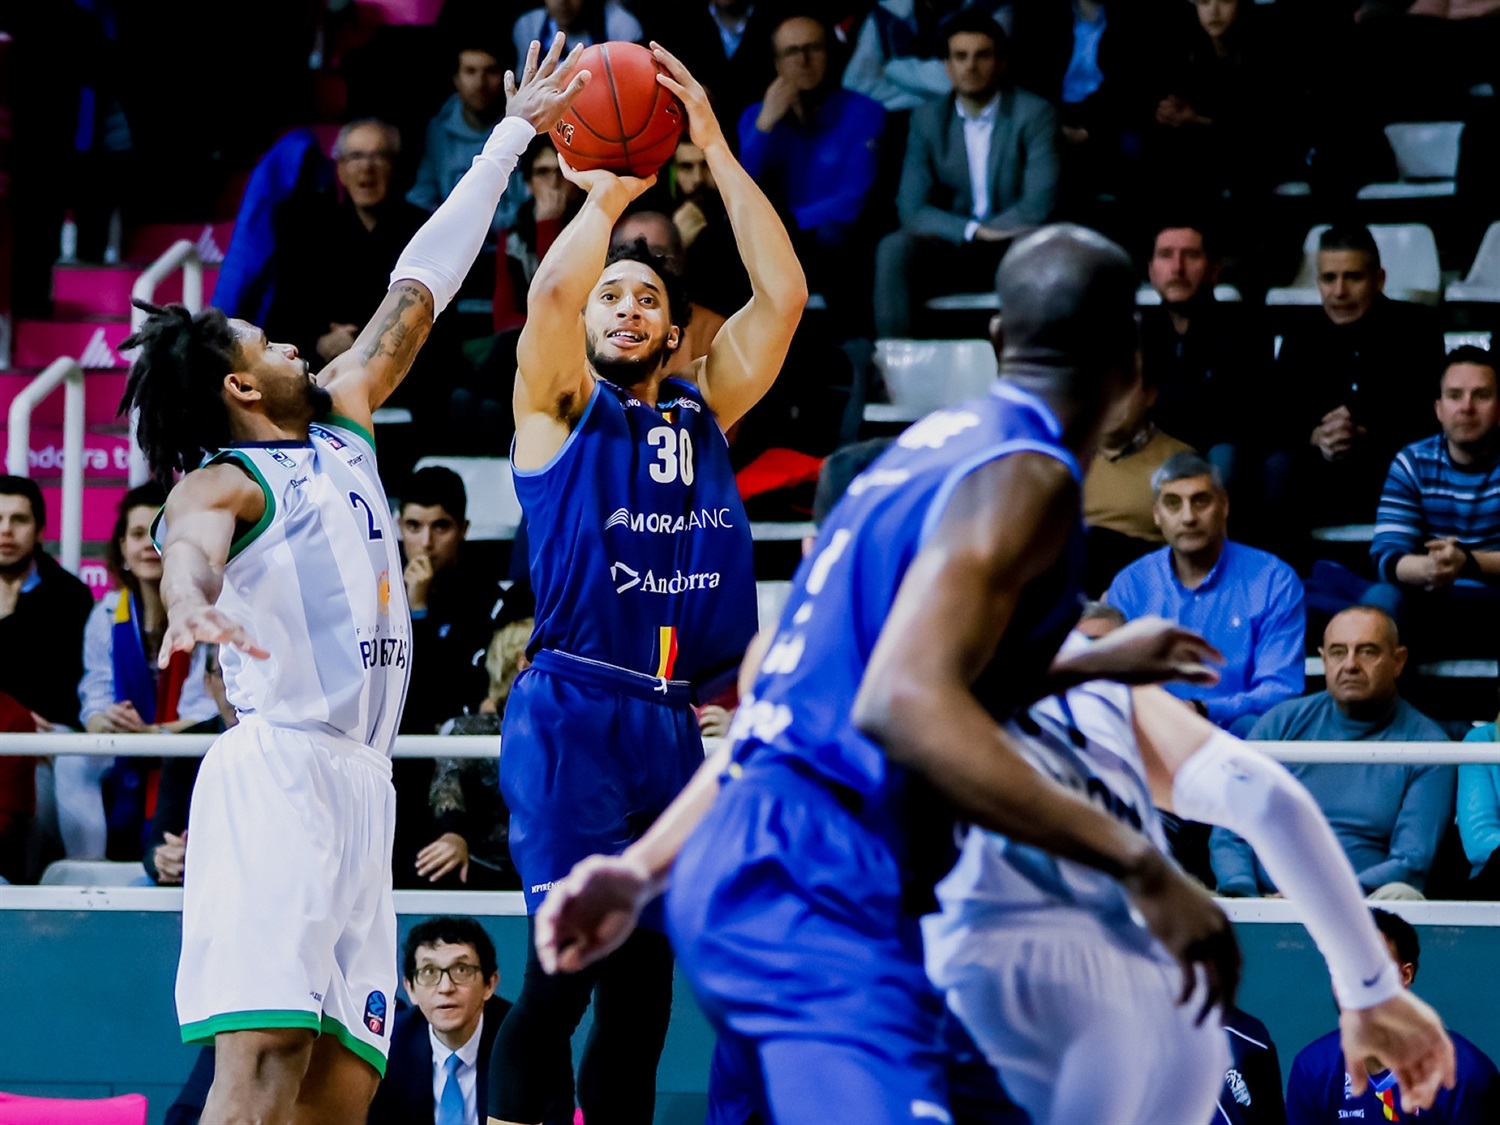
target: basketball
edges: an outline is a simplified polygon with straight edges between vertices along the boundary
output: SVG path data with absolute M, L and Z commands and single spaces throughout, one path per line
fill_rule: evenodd
M 558 151 L 577 170 L 602 169 L 638 177 L 652 176 L 672 155 L 687 118 L 678 98 L 656 82 L 656 75 L 663 72 L 648 48 L 628 42 L 607 42 L 584 49 L 578 67 L 590 71 L 590 80 L 552 132 Z

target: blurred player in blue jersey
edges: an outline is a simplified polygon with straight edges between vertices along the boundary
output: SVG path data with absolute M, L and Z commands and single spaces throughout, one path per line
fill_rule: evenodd
M 388 293 L 354 344 L 314 378 L 294 347 L 269 341 L 261 329 L 215 309 L 154 308 L 131 345 L 140 347 L 122 407 L 138 410 L 140 444 L 159 481 L 183 472 L 157 525 L 164 561 L 162 592 L 170 622 L 161 643 L 160 662 L 199 643 L 221 644 L 224 684 L 241 721 L 212 745 L 195 782 L 176 999 L 184 1042 L 214 1042 L 215 1066 L 204 1121 L 362 1123 L 386 1063 L 396 980 L 396 919 L 390 893 L 394 799 L 389 758 L 407 688 L 411 631 L 396 537 L 376 460 L 372 415 L 402 381 L 433 325 L 474 263 L 508 177 L 532 136 L 554 126 L 586 80 L 557 35 L 545 59 L 533 42 L 519 84 L 506 73 L 507 110 L 464 176 L 398 257 Z
M 1138 380 L 1133 268 L 1125 252 L 1092 231 L 1047 227 L 1013 246 L 998 273 L 1000 378 L 989 395 L 927 416 L 849 486 L 804 563 L 731 732 L 732 748 L 706 768 L 645 839 L 620 857 L 589 859 L 556 888 L 536 924 L 540 958 L 546 967 L 572 971 L 625 938 L 639 909 L 670 880 L 668 923 L 681 963 L 737 1072 L 752 1075 L 759 1110 L 780 1125 L 844 1120 L 866 1124 L 950 1120 L 940 1030 L 943 1002 L 924 974 L 918 917 L 933 907 L 933 886 L 952 866 L 954 818 L 960 817 L 1116 876 L 1207 1007 L 1233 994 L 1238 952 L 1224 915 L 1140 831 L 1030 767 L 1002 723 L 1041 695 L 1095 677 L 1213 679 L 1203 662 L 1218 656 L 1201 638 L 1156 620 L 1137 623 L 1063 661 L 1053 659 L 1081 609 L 1080 480 L 1100 434 Z
M 703 763 L 703 746 L 691 705 L 695 690 L 733 677 L 757 624 L 749 525 L 736 489 L 725 434 L 767 391 L 779 372 L 806 300 L 806 281 L 776 211 L 732 156 L 702 88 L 674 58 L 658 48 L 662 84 L 683 100 L 692 138 L 713 170 L 752 285 L 752 299 L 720 328 L 705 358 L 666 378 L 663 365 L 680 343 L 690 305 L 678 277 L 641 242 L 609 252 L 610 232 L 629 202 L 655 182 L 563 167 L 565 175 L 589 194 L 540 267 L 529 291 L 527 323 L 519 339 L 512 466 L 529 529 L 529 568 L 537 604 L 528 668 L 514 684 L 504 717 L 501 787 L 511 814 L 509 843 L 531 910 L 576 863 L 590 854 L 619 852 L 646 831 Z M 590 1125 L 650 1125 L 657 1065 L 670 1014 L 672 962 L 659 911 L 626 944 L 586 974 L 552 978 L 530 957 L 520 995 L 500 1031 L 492 1057 L 491 1120 L 528 1125 L 571 1111 L 571 1035 L 593 996 L 595 1024 L 578 1073 L 578 1101 Z

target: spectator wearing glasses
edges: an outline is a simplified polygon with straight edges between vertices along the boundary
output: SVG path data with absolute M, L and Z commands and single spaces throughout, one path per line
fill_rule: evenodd
M 499 981 L 494 943 L 479 922 L 472 917 L 448 916 L 422 921 L 409 932 L 403 948 L 403 985 L 416 1006 L 400 1009 L 395 1016 L 387 1071 L 370 1107 L 369 1125 L 411 1125 L 429 1121 L 439 1125 L 467 1125 L 483 1121 L 482 1109 L 487 1103 L 489 1050 L 510 1003 L 494 994 Z
M 273 336 L 293 343 L 316 371 L 350 348 L 358 332 L 382 301 L 397 257 L 425 218 L 424 212 L 391 193 L 394 166 L 400 152 L 400 133 L 386 122 L 366 118 L 342 126 L 333 149 L 341 198 L 322 196 L 297 204 L 283 236 L 278 283 L 266 324 Z

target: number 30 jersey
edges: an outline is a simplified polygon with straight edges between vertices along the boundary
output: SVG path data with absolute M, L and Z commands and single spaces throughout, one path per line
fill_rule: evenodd
M 411 627 L 397 536 L 377 470 L 372 437 L 351 421 L 334 417 L 309 427 L 309 441 L 247 444 L 223 449 L 204 464 L 233 463 L 253 477 L 265 493 L 266 511 L 258 523 L 240 535 L 232 546 L 217 607 L 242 626 L 270 657 L 256 660 L 225 645 L 220 651 L 228 700 L 241 715 L 300 729 L 331 729 L 388 755 L 397 732 L 409 678 Z M 152 529 L 159 545 L 166 537 L 165 520 Z
M 530 651 L 547 648 L 659 678 L 704 682 L 735 670 L 756 627 L 757 613 L 750 530 L 729 459 L 727 441 L 696 387 L 682 379 L 663 379 L 655 409 L 608 381 L 598 380 L 582 416 L 558 453 L 541 469 L 513 471 L 517 493 L 528 520 L 529 564 L 537 605 Z

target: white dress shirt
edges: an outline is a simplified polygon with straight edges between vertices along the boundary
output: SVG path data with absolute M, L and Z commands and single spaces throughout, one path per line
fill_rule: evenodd
M 438 1039 L 436 1032 L 429 1023 L 429 1035 L 432 1052 L 433 1086 L 433 1104 L 435 1113 L 446 1080 L 445 1067 L 449 1056 L 456 1053 L 460 1060 L 457 1074 L 464 1101 L 465 1121 L 477 1125 L 483 1125 L 477 1102 L 477 1061 L 484 1022 L 483 1013 L 472 1036 L 455 1053 Z
M 965 229 L 965 241 L 972 241 L 976 231 L 990 211 L 988 176 L 991 143 L 995 125 L 998 119 L 999 93 L 977 113 L 967 110 L 961 98 L 955 102 L 956 110 L 963 123 L 964 136 L 973 204 L 972 217 Z

